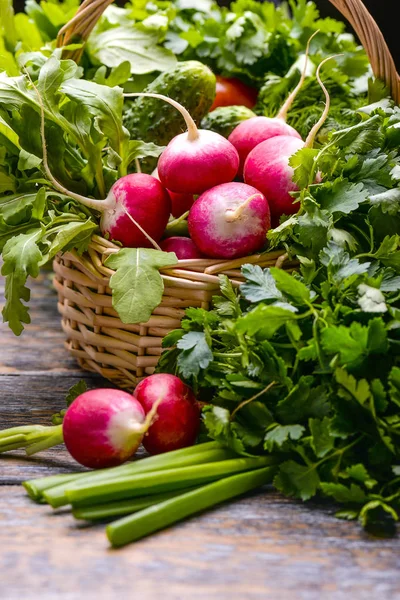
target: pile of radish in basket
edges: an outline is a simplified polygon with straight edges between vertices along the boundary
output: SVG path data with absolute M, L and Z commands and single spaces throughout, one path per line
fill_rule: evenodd
M 86 391 L 81 384 L 67 396 L 68 409 L 53 417 L 53 426 L 22 426 L 0 432 L 0 453 L 25 448 L 29 455 L 64 441 L 69 453 L 81 464 L 97 471 L 59 475 L 24 483 L 32 499 L 56 507 L 69 505 L 76 519 L 113 521 L 106 530 L 111 543 L 119 547 L 208 507 L 270 482 L 285 495 L 299 499 L 328 498 L 340 505 L 337 517 L 359 520 L 370 531 L 394 532 L 400 509 L 400 112 L 381 83 L 367 78 L 365 56 L 333 21 L 318 21 L 307 2 L 292 2 L 293 21 L 269 18 L 284 9 L 250 3 L 248 12 L 238 3 L 214 20 L 226 47 L 210 40 L 208 17 L 184 13 L 179 21 L 162 14 L 165 37 L 153 39 L 159 56 L 171 58 L 171 44 L 179 55 L 181 39 L 187 41 L 185 60 L 177 65 L 182 104 L 169 97 L 168 86 L 178 73 L 169 69 L 144 86 L 141 72 L 130 77 L 134 65 L 95 65 L 101 55 L 107 62 L 107 40 L 121 34 L 120 15 L 110 12 L 99 28 L 80 67 L 50 46 L 32 53 L 15 52 L 17 73 L 0 74 L 0 239 L 7 283 L 4 318 L 18 335 L 28 321 L 26 280 L 60 251 L 84 252 L 96 230 L 123 247 L 105 263 L 119 270 L 117 256 L 126 256 L 131 268 L 150 273 L 181 258 L 213 257 L 227 259 L 278 248 L 299 261 L 296 273 L 248 264 L 242 267 L 244 283 L 236 290 L 226 276 L 220 276 L 220 295 L 214 298 L 213 309 L 189 308 L 181 328 L 167 336 L 156 374 L 144 379 L 131 394 L 109 389 Z M 213 90 L 197 95 L 199 59 L 258 85 L 257 115 L 242 106 L 221 106 L 202 116 L 202 126 L 195 125 L 196 105 L 207 113 L 215 95 L 215 77 L 207 67 L 199 65 Z M 308 73 L 307 52 L 293 69 L 297 35 L 312 47 L 321 35 L 324 41 L 316 72 Z M 131 294 L 130 278 L 119 273 L 112 294 Z M 160 294 L 142 294 L 148 315 L 160 301 Z M 141 443 L 151 456 L 129 462 Z M 148 16 L 132 27 L 146 30 Z M 181 132 L 169 135 L 178 116 Z M 192 94 L 197 104 L 187 109 Z M 263 72 L 272 64 L 277 73 Z M 185 235 L 170 235 L 183 227 Z M 149 248 L 144 260 L 139 248 Z

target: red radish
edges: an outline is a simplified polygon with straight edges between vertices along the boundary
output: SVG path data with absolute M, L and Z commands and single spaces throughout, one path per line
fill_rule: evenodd
M 298 211 L 298 204 L 294 204 L 291 192 L 299 189 L 293 181 L 294 170 L 289 163 L 290 157 L 302 148 L 312 148 L 317 133 L 325 121 L 329 111 L 330 101 L 329 95 L 320 78 L 320 70 L 324 63 L 334 57 L 329 57 L 319 64 L 316 74 L 317 79 L 325 95 L 326 103 L 323 113 L 320 119 L 311 130 L 305 142 L 294 137 L 286 136 L 279 136 L 266 140 L 254 148 L 247 157 L 244 167 L 244 178 L 247 183 L 258 188 L 268 199 L 274 223 L 276 223 L 282 214 L 292 214 Z
M 179 260 L 195 259 L 200 258 L 204 258 L 204 256 L 199 250 L 194 243 L 190 238 L 184 237 L 173 236 L 163 240 L 160 244 L 161 249 L 166 252 L 174 252 Z
M 72 198 L 83 205 L 102 213 L 100 227 L 103 234 L 130 247 L 154 246 L 159 249 L 157 242 L 161 239 L 170 216 L 171 204 L 169 194 L 160 181 L 152 176 L 140 173 L 131 174 L 120 178 L 111 188 L 105 200 L 99 200 L 85 197 L 67 189 L 54 177 L 49 168 L 47 156 L 47 146 L 45 136 L 45 117 L 43 101 L 38 90 L 28 75 L 32 86 L 37 94 L 40 107 L 41 119 L 41 125 L 40 129 L 42 146 L 44 171 L 55 189 Z
M 259 189 L 268 199 L 273 219 L 283 214 L 291 214 L 297 212 L 298 204 L 293 204 L 293 199 L 289 192 L 299 189 L 292 179 L 294 171 L 289 164 L 289 157 L 304 146 L 304 142 L 300 139 L 288 136 L 277 136 L 261 143 L 252 150 L 246 160 L 244 168 L 244 176 L 245 182 Z
M 259 144 L 267 140 L 276 136 L 292 136 L 297 139 L 301 139 L 300 134 L 292 127 L 286 123 L 287 114 L 303 84 L 306 76 L 308 60 L 309 46 L 312 39 L 319 32 L 317 31 L 312 35 L 308 41 L 306 50 L 304 67 L 298 84 L 288 97 L 279 111 L 276 117 L 270 118 L 271 117 L 259 116 L 253 117 L 242 122 L 233 130 L 228 139 L 235 147 L 239 154 L 240 159 L 239 174 L 242 175 L 245 161 L 250 152 Z
M 92 468 L 101 468 L 119 465 L 134 455 L 142 440 L 144 434 L 149 424 L 142 406 L 131 394 L 115 389 L 98 389 L 88 391 L 82 394 L 75 399 L 66 411 L 62 425 L 64 441 L 69 452 L 75 460 L 84 466 Z
M 188 211 L 194 203 L 194 198 L 193 194 L 189 193 L 178 193 L 168 190 L 169 195 L 171 200 L 171 214 L 176 218 L 178 218 Z
M 159 398 L 163 398 L 157 409 L 158 417 L 149 428 L 142 441 L 144 447 L 151 454 L 158 454 L 186 447 L 194 444 L 198 435 L 200 424 L 200 408 L 191 389 L 176 376 L 169 374 L 154 374 L 141 381 L 133 393 L 147 414 L 151 411 Z
M 193 194 L 177 193 L 167 190 L 169 194 L 171 201 L 171 213 L 175 218 L 179 218 L 181 216 L 189 210 L 193 204 L 194 200 Z M 152 176 L 159 180 L 158 172 L 157 168 L 152 172 Z
M 186 123 L 187 132 L 174 137 L 161 155 L 158 164 L 158 173 L 160 181 L 167 189 L 177 193 L 192 194 L 199 194 L 213 186 L 233 180 L 237 172 L 239 164 L 239 156 L 233 145 L 222 136 L 212 131 L 198 129 L 195 123 L 187 110 L 177 102 L 163 95 L 147 93 L 132 93 L 124 96 L 140 96 L 158 98 L 170 104 L 180 111 Z
M 103 234 L 108 234 L 110 239 L 117 240 L 127 247 L 149 247 L 154 245 L 149 238 L 157 242 L 161 239 L 168 221 L 171 210 L 171 204 L 168 192 L 158 180 L 150 175 L 139 173 L 134 173 L 121 178 L 112 186 L 108 196 L 115 198 L 115 209 L 103 211 L 100 223 L 100 227 Z M 144 235 L 132 221 L 131 216 L 148 235 Z
M 188 222 L 190 236 L 198 248 L 206 255 L 212 257 L 230 259 L 245 256 L 260 249 L 266 241 L 266 234 L 270 227 L 270 213 L 268 203 L 263 194 L 254 187 L 238 182 L 232 182 L 219 185 L 203 193 L 195 202 L 189 213 Z
M 227 78 L 216 75 L 216 95 L 213 103 L 210 109 L 210 112 L 218 107 L 225 106 L 239 105 L 251 108 L 255 107 L 258 93 L 256 89 L 245 84 L 237 78 Z

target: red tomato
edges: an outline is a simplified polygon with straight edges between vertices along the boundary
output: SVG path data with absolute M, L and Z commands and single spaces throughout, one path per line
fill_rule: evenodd
M 256 103 L 258 93 L 256 89 L 247 85 L 235 78 L 226 78 L 216 75 L 216 95 L 213 103 L 210 112 L 216 108 L 222 106 L 243 105 L 250 109 L 254 107 Z

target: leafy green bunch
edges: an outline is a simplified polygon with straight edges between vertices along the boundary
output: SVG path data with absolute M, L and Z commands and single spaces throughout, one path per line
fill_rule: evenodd
M 54 191 L 51 184 L 42 174 L 42 146 L 40 130 L 40 96 L 43 103 L 45 118 L 45 132 L 50 170 L 67 190 L 103 199 L 112 185 L 119 177 L 125 175 L 134 159 L 150 155 L 158 156 L 163 148 L 131 139 L 122 124 L 123 90 L 118 87 L 111 87 L 82 79 L 82 70 L 73 61 L 61 60 L 59 50 L 47 57 L 38 52 L 25 57 L 25 68 L 29 75 L 8 76 L 0 72 L 0 250 L 3 260 L 2 274 L 6 276 L 6 303 L 2 315 L 16 334 L 20 334 L 24 324 L 29 322 L 28 310 L 24 303 L 29 300 L 29 291 L 26 286 L 27 276 L 37 277 L 40 268 L 61 251 L 74 250 L 80 254 L 86 249 L 91 238 L 98 228 L 99 216 L 96 211 L 90 211 L 64 195 Z
M 165 339 L 165 347 L 173 347 L 161 357 L 160 370 L 177 373 L 193 386 L 205 403 L 204 422 L 208 436 L 226 443 L 241 454 L 271 454 L 279 460 L 279 470 L 273 483 L 283 494 L 304 500 L 316 497 L 330 497 L 342 505 L 338 517 L 357 518 L 370 530 L 384 524 L 391 532 L 400 510 L 400 242 L 398 222 L 400 191 L 398 139 L 400 112 L 387 103 L 365 109 L 358 125 L 332 135 L 330 141 L 318 151 L 304 149 L 291 159 L 300 189 L 300 211 L 271 232 L 271 244 L 284 244 L 289 255 L 299 261 L 299 269 L 291 274 L 279 268 L 262 269 L 254 265 L 244 265 L 242 271 L 245 281 L 238 290 L 233 288 L 227 277 L 221 275 L 221 296 L 214 298 L 214 310 L 189 309 L 181 330 L 172 333 Z

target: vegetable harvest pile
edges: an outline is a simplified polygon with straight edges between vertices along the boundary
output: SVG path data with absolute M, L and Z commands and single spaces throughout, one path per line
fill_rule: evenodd
M 131 394 L 110 389 L 88 391 L 81 385 L 69 392 L 66 410 L 53 417 L 53 426 L 21 426 L 0 432 L 0 453 L 23 448 L 29 455 L 64 441 L 69 452 L 80 464 L 98 471 L 54 476 L 24 483 L 31 498 L 56 508 L 70 504 L 76 519 L 110 521 L 106 532 L 113 546 L 121 546 L 211 506 L 267 484 L 298 500 L 327 498 L 339 505 L 337 517 L 358 520 L 369 532 L 393 534 L 400 514 L 400 109 L 389 99 L 382 83 L 371 78 L 365 53 L 334 19 L 320 20 L 313 2 L 289 1 L 290 9 L 241 0 L 224 10 L 207 0 L 148 3 L 134 0 L 124 8 L 108 7 L 89 39 L 79 66 L 54 46 L 58 29 L 77 11 L 75 0 L 60 3 L 27 1 L 26 14 L 15 16 L 0 3 L 4 31 L 0 30 L 0 245 L 6 282 L 3 318 L 18 336 L 29 321 L 27 279 L 60 252 L 86 253 L 93 235 L 102 235 L 121 246 L 104 264 L 115 272 L 110 281 L 113 305 L 123 323 L 145 323 L 163 298 L 163 280 L 158 270 L 176 264 L 178 260 L 206 257 L 231 260 L 248 256 L 241 285 L 222 274 L 212 309 L 188 308 L 180 329 L 167 334 L 156 374 L 145 378 Z M 280 258 L 276 267 L 262 269 L 250 255 L 264 251 Z M 142 442 L 151 457 L 121 464 L 133 456 Z M 289 257 L 291 270 L 280 268 Z

